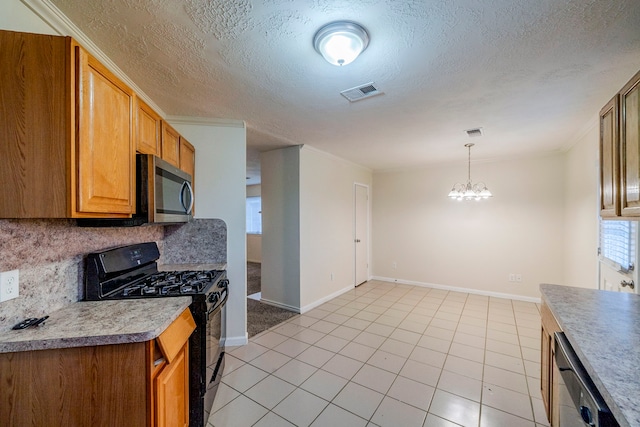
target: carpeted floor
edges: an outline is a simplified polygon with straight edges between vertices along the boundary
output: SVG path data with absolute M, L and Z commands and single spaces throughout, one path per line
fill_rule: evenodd
M 276 325 L 296 315 L 297 313 L 247 298 L 247 326 L 249 338 Z M 261 263 L 247 262 L 247 296 L 261 291 Z

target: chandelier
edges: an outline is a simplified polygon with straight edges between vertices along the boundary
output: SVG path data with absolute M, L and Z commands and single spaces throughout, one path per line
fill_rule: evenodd
M 468 143 L 464 146 L 468 148 L 468 179 L 466 184 L 456 183 L 451 190 L 448 195 L 451 199 L 460 200 L 477 200 L 486 199 L 493 196 L 492 194 L 488 189 L 485 184 L 481 182 L 479 183 L 473 184 L 471 180 L 470 168 L 471 148 L 475 145 L 472 143 Z

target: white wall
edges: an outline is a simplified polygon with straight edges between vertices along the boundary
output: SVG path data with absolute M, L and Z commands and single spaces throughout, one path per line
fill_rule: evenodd
M 56 35 L 60 34 L 19 0 L 2 0 L 0 3 L 0 29 L 44 34 Z
M 599 167 L 598 163 L 599 125 L 598 116 L 596 115 L 585 127 L 585 131 L 578 137 L 576 142 L 565 156 L 565 181 L 564 214 L 565 218 L 564 253 L 564 277 L 561 284 L 580 287 L 597 288 L 598 284 L 598 259 L 597 255 L 599 223 L 598 216 Z
M 167 119 L 178 132 L 193 144 L 196 149 L 195 181 L 196 201 L 195 218 L 216 218 L 224 220 L 227 226 L 227 272 L 230 283 L 230 292 L 226 312 L 226 323 L 227 345 L 239 345 L 247 343 L 246 322 L 246 182 L 246 130 L 243 122 L 217 120 L 205 121 L 176 117 Z
M 303 313 L 329 297 L 341 293 L 355 286 L 354 241 L 354 182 L 372 186 L 372 172 L 368 169 L 305 145 L 301 148 L 300 171 L 300 279 L 301 295 L 300 306 Z
M 305 145 L 264 152 L 261 157 L 263 226 L 262 299 L 267 302 L 297 311 L 304 312 L 341 293 L 354 287 L 354 182 L 371 185 L 372 175 L 370 170 Z
M 259 263 L 263 262 L 262 261 L 262 234 L 246 234 L 247 244 L 247 261 Z
M 300 152 L 299 145 L 261 153 L 262 219 L 262 238 L 261 297 L 263 301 L 296 311 L 300 310 Z
M 477 202 L 454 201 L 446 196 L 454 182 L 466 181 L 467 173 L 466 162 L 426 169 L 383 172 L 374 174 L 373 193 L 373 276 L 406 283 L 429 284 L 471 289 L 483 293 L 519 296 L 523 298 L 539 298 L 539 283 L 561 283 L 563 279 L 563 198 L 564 194 L 563 153 L 543 157 L 488 163 L 471 163 L 473 182 L 484 181 L 495 196 L 491 199 Z M 509 283 L 509 273 L 522 274 L 522 283 Z M 393 269 L 393 262 L 397 262 L 397 268 Z

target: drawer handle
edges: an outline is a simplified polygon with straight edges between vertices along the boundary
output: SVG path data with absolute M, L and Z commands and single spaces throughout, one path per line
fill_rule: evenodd
M 622 280 L 620 283 L 621 286 L 624 287 L 628 287 L 633 290 L 635 287 L 634 281 L 632 280 L 626 281 L 628 280 Z

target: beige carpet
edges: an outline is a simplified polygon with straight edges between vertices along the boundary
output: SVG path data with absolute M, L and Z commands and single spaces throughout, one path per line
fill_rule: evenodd
M 252 299 L 247 298 L 247 328 L 249 337 L 256 335 L 296 315 L 297 313 L 277 307 L 272 306 Z M 251 295 L 261 291 L 261 263 L 247 262 L 247 295 Z

